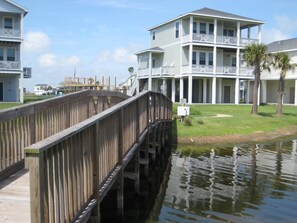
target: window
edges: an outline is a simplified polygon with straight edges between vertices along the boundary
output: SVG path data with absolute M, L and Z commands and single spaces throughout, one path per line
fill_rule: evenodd
M 152 40 L 155 40 L 155 31 L 153 31 L 152 34 Z
M 230 29 L 224 29 L 223 32 L 223 36 L 235 37 L 234 36 L 234 30 Z
M 214 24 L 209 24 L 209 35 L 214 35 Z
M 193 22 L 193 33 L 197 33 L 197 22 Z
M 200 52 L 199 55 L 199 65 L 206 65 L 206 53 L 204 52 Z
M 232 67 L 236 67 L 236 56 L 232 56 L 231 59 L 231 65 Z
M 3 61 L 4 57 L 3 48 L 0 48 L 0 61 Z
M 175 37 L 178 38 L 179 38 L 179 22 L 176 22 L 175 33 Z
M 206 34 L 206 23 L 200 23 L 200 34 Z
M 155 62 L 156 62 L 154 58 L 152 60 L 152 68 L 155 68 Z
M 195 65 L 197 64 L 197 59 L 196 58 L 197 56 L 195 51 L 193 51 L 192 56 L 192 64 Z
M 209 66 L 213 66 L 213 53 L 209 53 L 208 56 L 208 64 Z
M 15 49 L 13 48 L 7 48 L 7 61 L 15 61 Z
M 4 21 L 4 28 L 7 29 L 13 29 L 13 19 L 11 18 L 5 18 Z

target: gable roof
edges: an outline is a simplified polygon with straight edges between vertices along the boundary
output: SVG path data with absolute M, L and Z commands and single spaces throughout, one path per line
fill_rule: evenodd
M 160 53 L 164 53 L 164 50 L 162 48 L 158 47 L 154 47 L 152 48 L 146 49 L 136 53 L 134 54 L 136 55 L 148 52 Z
M 19 9 L 24 12 L 24 17 L 28 12 L 28 10 L 24 7 L 20 5 L 19 4 L 14 2 L 15 1 L 9 0 L 2 0 L 13 6 Z
M 160 24 L 152 27 L 148 29 L 149 31 L 156 28 L 171 22 L 185 17 L 192 16 L 199 16 L 212 18 L 216 18 L 232 20 L 240 21 L 244 22 L 248 22 L 254 24 L 264 24 L 264 22 L 260 20 L 250 18 L 238 15 L 225 12 L 212 9 L 206 7 L 198 10 L 197 10 L 184 14 L 181 15 L 175 18 Z
M 289 39 L 283 40 L 275 41 L 267 45 L 267 51 L 270 53 L 274 52 L 297 51 L 297 38 L 291 38 L 293 39 Z
M 234 20 L 238 20 L 251 21 L 263 23 L 262 21 L 261 21 L 246 17 L 234 14 L 228 13 L 221 11 L 216 10 L 205 7 L 206 8 L 204 8 L 197 10 L 191 12 L 191 14 L 201 15 L 214 17 L 225 18 L 231 19 Z

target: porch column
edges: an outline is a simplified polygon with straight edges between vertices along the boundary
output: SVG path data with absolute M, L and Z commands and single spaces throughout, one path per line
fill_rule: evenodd
M 192 87 L 193 83 L 192 79 L 192 75 L 190 74 L 188 78 L 188 103 L 191 104 L 192 104 Z
M 216 104 L 216 77 L 213 77 L 212 82 L 212 104 Z
M 21 71 L 19 82 L 19 102 L 21 103 L 25 102 L 24 101 L 23 83 L 24 76 L 23 71 L 23 44 L 21 44 L 20 47 L 20 64 L 21 62 L 20 66 L 22 70 Z M 25 15 L 21 14 L 20 24 L 21 32 L 21 37 L 23 40 L 24 30 L 24 16 Z
M 222 103 L 222 78 L 219 78 L 218 81 L 218 93 L 219 91 L 218 96 L 218 102 L 221 103 Z
M 207 101 L 207 79 L 203 79 L 203 103 L 206 103 Z
M 153 53 L 149 52 L 149 72 L 148 76 L 149 74 L 148 83 L 148 90 L 151 91 L 152 89 L 152 54 Z
M 248 80 L 247 83 L 246 97 L 246 104 L 249 104 L 250 100 L 250 80 Z
M 183 97 L 184 99 L 183 91 L 184 93 L 184 89 L 183 78 L 180 78 L 180 102 Z
M 193 66 L 192 61 L 193 63 L 193 46 L 194 45 L 190 44 L 189 49 L 189 75 L 192 75 L 192 70 Z
M 171 84 L 172 82 L 171 86 L 172 90 L 171 97 L 172 102 L 175 102 L 175 96 L 176 92 L 175 85 L 175 79 L 173 79 L 175 78 L 171 79 Z
M 139 79 L 137 78 L 135 79 L 136 83 L 136 94 L 137 96 L 140 92 L 139 85 Z
M 191 43 L 193 40 L 193 16 L 191 16 L 190 19 L 189 29 L 190 41 Z
M 237 48 L 236 57 L 236 75 L 239 76 L 240 74 L 240 50 L 241 49 Z
M 214 19 L 214 43 L 216 46 L 217 38 L 217 19 Z
M 259 84 L 258 91 L 258 103 L 256 104 L 260 105 L 261 101 L 261 84 Z M 255 84 L 255 83 L 254 82 L 254 84 Z
M 267 102 L 267 81 L 266 80 L 262 80 L 262 102 L 265 103 Z
M 235 85 L 235 104 L 239 104 L 239 78 L 236 78 Z
M 241 35 L 240 34 L 240 22 L 237 22 L 237 46 L 240 46 Z
M 262 41 L 262 29 L 261 31 L 262 26 L 260 24 L 258 27 L 258 39 L 260 44 Z
M 297 80 L 295 80 L 295 94 L 294 105 L 297 105 Z
M 162 92 L 166 97 L 167 95 L 167 87 L 166 80 L 165 77 L 162 81 Z
M 213 70 L 215 76 L 217 72 L 217 48 L 218 47 L 214 46 L 213 51 L 213 65 L 214 69 Z

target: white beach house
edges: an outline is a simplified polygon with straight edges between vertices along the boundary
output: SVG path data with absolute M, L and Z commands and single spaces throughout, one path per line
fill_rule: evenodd
M 261 76 L 261 102 L 266 103 L 277 103 L 278 91 L 278 87 L 280 74 L 280 70 L 271 69 L 272 72 L 264 71 Z M 288 54 L 291 58 L 291 63 L 297 63 L 297 37 L 292 39 L 282 40 L 273 42 L 267 45 L 267 49 L 268 53 L 272 53 L 283 52 Z M 297 70 L 294 72 L 288 72 L 286 76 L 285 89 L 283 99 L 283 104 L 292 104 L 297 105 Z
M 144 89 L 162 92 L 172 99 L 173 102 L 179 102 L 181 98 L 186 98 L 188 103 L 232 103 L 236 104 L 250 101 L 252 83 L 253 77 L 251 68 L 247 67 L 242 58 L 242 51 L 247 44 L 254 42 L 261 43 L 261 26 L 265 23 L 262 21 L 207 8 L 202 9 L 181 15 L 175 18 L 150 28 L 150 48 L 136 53 L 138 60 L 138 68 L 135 88 L 138 92 Z
M 24 18 L 27 13 L 27 10 L 21 6 L 9 0 L 0 0 L 0 101 L 11 102 L 23 102 L 23 82 L 24 74 L 29 74 L 28 78 L 32 74 L 27 72 L 32 69 L 25 69 L 25 73 L 24 71 L 22 62 L 23 60 L 22 46 L 23 42 L 23 22 Z

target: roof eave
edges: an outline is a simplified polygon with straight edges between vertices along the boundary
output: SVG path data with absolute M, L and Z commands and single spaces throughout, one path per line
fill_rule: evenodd
M 25 17 L 28 12 L 28 10 L 24 7 L 20 5 L 19 4 L 14 2 L 15 1 L 7 0 L 6 0 L 7 2 L 19 8 L 24 11 L 24 15 Z
M 233 18 L 221 16 L 209 15 L 202 14 L 196 13 L 186 13 L 188 14 L 181 15 L 173 19 L 167 21 L 158 25 L 152 27 L 147 30 L 150 31 L 164 25 L 177 20 L 181 18 L 194 15 L 195 16 L 200 16 L 213 18 L 217 18 L 229 20 L 241 21 L 254 23 L 257 24 L 265 24 L 265 22 L 260 20 L 251 20 L 247 19 Z

